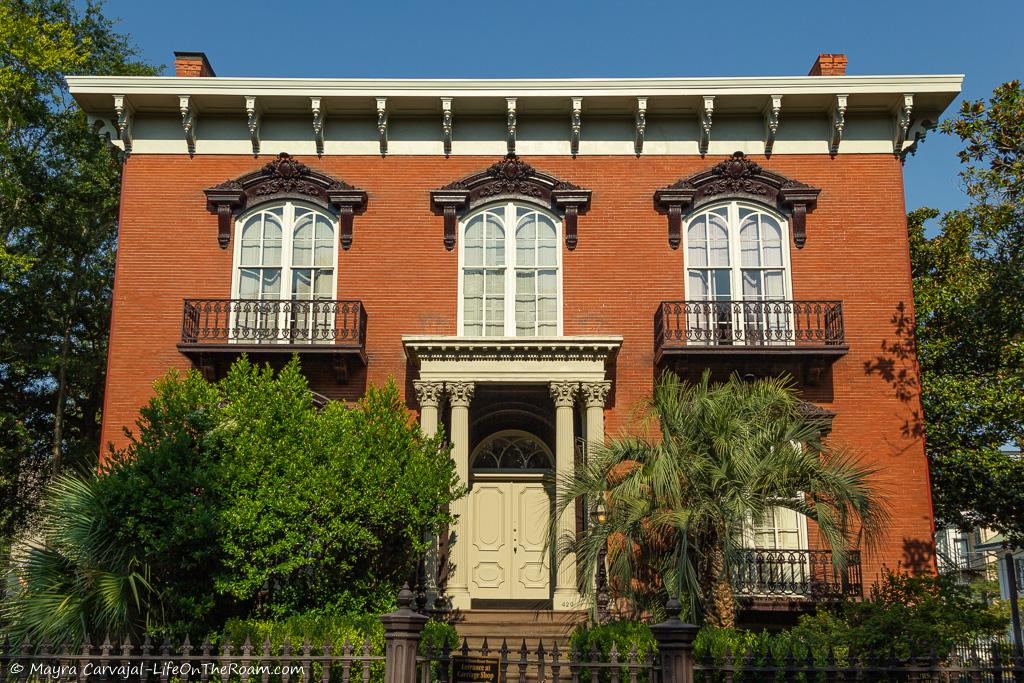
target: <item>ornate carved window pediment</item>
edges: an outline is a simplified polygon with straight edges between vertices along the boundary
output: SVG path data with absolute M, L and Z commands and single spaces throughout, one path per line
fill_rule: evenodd
M 517 157 L 513 152 L 486 170 L 468 176 L 430 193 L 432 206 L 444 214 L 444 243 L 447 250 L 452 250 L 455 245 L 456 224 L 458 216 L 485 204 L 502 200 L 519 200 L 535 204 L 564 215 L 564 230 L 566 246 L 571 250 L 577 245 L 577 216 L 589 207 L 592 192 L 537 170 Z
M 794 243 L 799 248 L 804 246 L 806 239 L 806 213 L 814 209 L 821 190 L 764 169 L 738 151 L 728 159 L 707 170 L 703 171 L 656 191 L 654 197 L 656 205 L 667 213 L 669 228 L 669 244 L 675 250 L 681 243 L 682 213 L 716 201 L 743 199 L 766 205 L 777 210 L 789 212 Z
M 288 199 L 304 201 L 339 212 L 340 238 L 342 249 L 351 247 L 353 215 L 364 210 L 367 203 L 367 195 L 365 191 L 353 187 L 343 181 L 314 170 L 296 160 L 287 153 L 280 153 L 277 158 L 256 171 L 228 181 L 204 191 L 207 199 L 207 208 L 218 215 L 218 240 L 221 247 L 226 247 L 230 241 L 232 217 L 238 213 L 263 203 Z

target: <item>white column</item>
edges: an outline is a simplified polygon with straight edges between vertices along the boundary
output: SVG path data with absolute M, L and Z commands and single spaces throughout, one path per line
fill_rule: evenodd
M 581 392 L 586 408 L 586 434 L 588 446 L 593 447 L 604 443 L 604 410 L 606 399 L 611 387 L 611 381 L 583 383 L 581 387 Z
M 556 408 L 556 474 L 559 479 L 574 471 L 574 444 L 573 407 L 579 386 L 576 382 L 560 381 L 549 384 L 550 392 Z M 561 561 L 556 570 L 556 581 L 554 593 L 553 608 L 557 611 L 575 610 L 581 608 L 581 601 L 577 587 L 576 554 L 569 554 Z M 569 506 L 558 520 L 559 544 L 567 537 L 575 539 L 575 506 Z M 556 489 L 556 497 L 560 502 L 564 487 L 559 483 Z
M 413 384 L 420 407 L 420 423 L 423 433 L 428 437 L 433 436 L 437 433 L 439 404 L 443 393 L 444 387 L 442 382 L 415 380 Z
M 439 405 L 444 393 L 444 386 L 442 382 L 415 380 L 413 384 L 420 407 L 420 423 L 423 434 L 429 438 L 437 434 L 438 425 Z M 425 565 L 426 581 L 425 590 L 429 607 L 433 607 L 437 594 L 437 587 L 439 558 L 438 538 L 434 536 L 427 539 L 431 544 L 425 559 Z
M 455 542 L 449 550 L 449 556 L 454 566 L 454 571 L 449 578 L 448 595 L 454 609 L 468 610 L 470 606 L 469 579 L 469 549 L 470 541 L 468 511 L 469 503 L 468 494 L 452 504 L 452 512 L 456 519 L 454 530 Z M 464 485 L 468 485 L 469 473 L 469 406 L 474 393 L 474 384 L 470 382 L 447 382 L 446 386 L 451 407 L 451 427 L 452 457 L 455 463 L 459 482 Z

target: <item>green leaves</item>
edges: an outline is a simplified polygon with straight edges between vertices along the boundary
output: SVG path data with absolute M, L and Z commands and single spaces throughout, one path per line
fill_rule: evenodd
M 943 124 L 943 131 L 960 137 L 965 146 L 958 156 L 965 165 L 961 175 L 972 203 L 968 208 L 939 216 L 935 210 L 921 209 L 908 215 L 915 299 L 917 352 L 921 368 L 926 445 L 931 468 L 935 514 L 944 522 L 968 528 L 978 524 L 999 530 L 1024 543 L 1024 461 L 1010 457 L 1002 448 L 1024 441 L 1024 169 L 1024 91 L 1017 80 L 996 88 L 989 102 L 964 102 L 957 117 Z M 938 218 L 938 235 L 926 237 L 926 224 Z
M 730 624 L 734 607 L 729 586 L 730 570 L 752 520 L 762 518 L 775 507 L 790 508 L 812 519 L 831 546 L 836 566 L 845 565 L 851 545 L 870 545 L 887 523 L 887 511 L 871 482 L 876 470 L 860 463 L 852 454 L 823 444 L 824 423 L 803 416 L 792 383 L 783 378 L 745 382 L 735 375 L 725 384 L 711 384 L 708 374 L 698 383 L 687 383 L 667 372 L 657 381 L 642 420 L 646 433 L 615 438 L 589 455 L 587 465 L 562 479 L 557 509 L 569 510 L 581 496 L 589 509 L 601 501 L 607 508 L 606 521 L 593 524 L 579 540 L 556 539 L 562 555 L 574 550 L 584 565 L 580 575 L 592 576 L 603 548 L 607 548 L 611 589 L 628 599 L 636 614 L 659 614 L 669 593 L 680 597 L 691 619 L 703 615 L 715 624 Z

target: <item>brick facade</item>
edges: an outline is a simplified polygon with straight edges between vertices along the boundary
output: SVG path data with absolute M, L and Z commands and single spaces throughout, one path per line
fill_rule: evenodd
M 870 584 L 883 564 L 933 568 L 931 501 L 923 443 L 916 360 L 910 344 L 913 310 L 901 164 L 891 155 L 753 157 L 761 166 L 822 189 L 816 210 L 808 216 L 806 247 L 792 250 L 793 299 L 842 299 L 850 353 L 838 360 L 822 382 L 804 396 L 835 413 L 833 441 L 851 447 L 879 466 L 879 483 L 889 495 L 893 522 L 879 552 L 864 558 L 864 580 Z M 124 445 L 123 428 L 133 426 L 139 408 L 152 394 L 152 383 L 172 368 L 187 370 L 192 363 L 175 348 L 181 336 L 182 298 L 230 296 L 232 250 L 218 248 L 216 217 L 207 211 L 203 189 L 259 168 L 268 160 L 237 156 L 136 155 L 126 160 L 102 442 Z M 563 253 L 564 334 L 619 334 L 625 338 L 613 372 L 614 388 L 605 413 L 609 435 L 626 428 L 634 405 L 650 390 L 654 376 L 653 319 L 659 301 L 684 298 L 683 253 L 668 246 L 666 218 L 654 211 L 653 190 L 718 163 L 719 157 L 577 157 L 525 157 L 536 168 L 594 191 L 590 210 L 579 218 L 579 247 Z M 412 409 L 417 409 L 401 341 L 402 334 L 456 334 L 457 251 L 445 251 L 442 239 L 443 219 L 431 212 L 428 191 L 493 164 L 494 157 L 351 157 L 300 158 L 303 163 L 368 191 L 367 212 L 356 217 L 352 248 L 339 252 L 338 299 L 362 299 L 368 315 L 367 366 L 356 370 L 345 385 L 336 383 L 328 369 L 310 368 L 314 389 L 335 399 L 357 399 L 366 385 L 394 377 Z

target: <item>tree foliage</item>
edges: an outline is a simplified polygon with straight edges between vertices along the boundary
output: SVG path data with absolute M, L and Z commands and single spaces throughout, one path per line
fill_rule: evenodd
M 70 99 L 64 78 L 68 73 L 134 75 L 156 73 L 136 59 L 134 49 L 103 15 L 99 3 L 61 0 L 0 0 L 0 311 L 0 505 L 0 557 L 8 540 L 36 508 L 40 488 L 50 473 L 95 460 L 98 447 L 115 246 L 121 165 Z
M 679 596 L 690 618 L 702 617 L 711 625 L 732 626 L 735 609 L 730 577 L 751 520 L 763 519 L 775 506 L 792 509 L 815 521 L 821 537 L 829 544 L 836 566 L 846 566 L 851 547 L 876 540 L 887 519 L 886 508 L 870 481 L 875 470 L 858 462 L 852 454 L 824 443 L 825 423 L 804 415 L 790 381 L 770 378 L 747 383 L 737 376 L 722 384 L 712 384 L 707 373 L 699 383 L 689 383 L 666 371 L 658 381 L 646 407 L 645 435 L 615 437 L 593 454 L 586 466 L 563 478 L 556 506 L 559 511 L 571 510 L 581 496 L 590 507 L 600 500 L 607 508 L 605 519 L 594 524 L 578 540 L 560 539 L 560 552 L 576 551 L 581 561 L 581 575 L 593 576 L 602 549 L 608 548 L 608 574 L 613 590 L 629 600 L 636 613 L 660 614 L 668 594 Z M 585 592 L 594 588 L 585 582 Z
M 943 124 L 943 129 L 964 141 L 962 180 L 971 203 L 967 208 L 942 214 L 927 208 L 910 213 L 909 219 L 916 316 L 916 339 L 921 370 L 927 453 L 930 461 L 936 517 L 965 528 L 979 525 L 994 528 L 1024 542 L 1024 460 L 1010 457 L 1004 446 L 1024 443 L 1024 194 L 1024 91 L 1016 80 L 998 87 L 989 102 L 965 101 L 957 117 Z M 938 235 L 927 237 L 927 223 L 939 218 Z
M 195 371 L 183 376 L 173 372 L 156 384 L 156 394 L 143 410 L 128 447 L 112 455 L 102 471 L 75 484 L 91 501 L 78 512 L 82 522 L 51 514 L 45 527 L 64 534 L 71 524 L 90 529 L 86 536 L 97 544 L 87 555 L 89 563 L 144 574 L 149 589 L 140 599 L 139 611 L 151 628 L 201 637 L 233 618 L 281 619 L 301 615 L 373 614 L 390 607 L 416 561 L 427 549 L 427 537 L 449 522 L 448 503 L 462 493 L 443 437 L 425 437 L 409 414 L 394 384 L 368 388 L 364 397 L 352 406 L 334 402 L 318 410 L 295 358 L 276 375 L 268 368 L 259 368 L 242 357 L 219 383 L 208 383 Z M 60 564 L 52 561 L 47 574 L 67 597 L 67 611 L 78 614 L 79 636 L 92 624 L 108 625 L 120 632 L 136 630 L 139 620 L 103 621 L 96 608 L 98 584 L 72 578 L 84 574 L 74 562 Z M 20 604 L 41 604 L 50 599 L 33 564 L 18 561 L 13 570 L 12 586 L 30 578 Z M 57 638 L 59 633 L 37 613 L 22 609 L 9 613 L 17 628 Z M 44 538 L 43 550 L 64 548 Z

